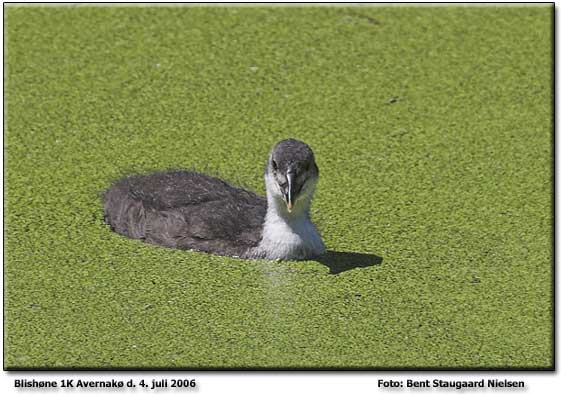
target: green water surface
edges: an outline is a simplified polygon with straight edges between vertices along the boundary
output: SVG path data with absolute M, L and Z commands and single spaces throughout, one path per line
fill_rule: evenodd
M 266 7 L 9 7 L 5 14 L 4 233 L 4 368 L 552 368 L 552 319 L 552 35 L 553 7 Z M 291 136 L 312 145 L 322 174 L 311 213 L 332 255 L 322 261 L 287 262 L 249 261 L 161 248 L 119 236 L 104 225 L 100 195 L 113 180 L 127 174 L 170 168 L 192 168 L 211 173 L 263 194 L 262 176 L 268 151 L 275 142 Z

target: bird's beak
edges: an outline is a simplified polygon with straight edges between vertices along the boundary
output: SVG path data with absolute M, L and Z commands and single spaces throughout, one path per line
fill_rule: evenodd
M 288 190 L 287 189 L 286 202 L 288 211 L 291 212 L 293 208 L 294 204 L 294 177 L 294 173 L 290 172 L 287 172 Z

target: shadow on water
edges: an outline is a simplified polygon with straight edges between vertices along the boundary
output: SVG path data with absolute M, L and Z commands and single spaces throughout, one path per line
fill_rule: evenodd
M 326 253 L 313 259 L 313 260 L 318 262 L 330 269 L 330 274 L 338 274 L 342 272 L 356 268 L 363 268 L 381 264 L 383 259 L 379 256 L 372 254 L 368 254 L 349 252 L 340 252 L 328 250 Z

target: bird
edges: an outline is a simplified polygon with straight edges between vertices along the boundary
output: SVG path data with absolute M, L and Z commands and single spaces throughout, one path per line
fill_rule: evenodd
M 269 154 L 264 175 L 266 196 L 260 196 L 251 191 L 236 187 L 219 178 L 188 170 L 168 170 L 145 175 L 131 175 L 116 181 L 103 193 L 104 219 L 113 231 L 124 236 L 160 246 L 184 250 L 194 250 L 218 255 L 250 259 L 289 260 L 306 260 L 326 253 L 326 247 L 317 228 L 310 219 L 310 208 L 319 177 L 319 170 L 310 145 L 290 137 L 275 144 Z

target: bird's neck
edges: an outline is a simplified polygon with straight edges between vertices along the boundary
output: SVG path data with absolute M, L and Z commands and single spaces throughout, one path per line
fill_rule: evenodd
M 289 212 L 286 204 L 283 199 L 268 193 L 267 196 L 267 217 L 272 219 L 275 218 L 284 221 L 288 224 L 293 224 L 304 221 L 310 221 L 309 213 L 311 201 L 309 200 L 300 200 L 294 205 L 292 210 Z
M 268 206 L 263 227 L 262 239 L 257 249 L 257 255 L 271 259 L 304 259 L 312 256 L 321 254 L 325 252 L 325 246 L 317 230 L 310 219 L 309 212 L 311 201 L 311 194 L 305 198 L 297 201 L 290 213 L 283 199 L 274 193 L 269 186 L 267 188 L 267 196 Z

